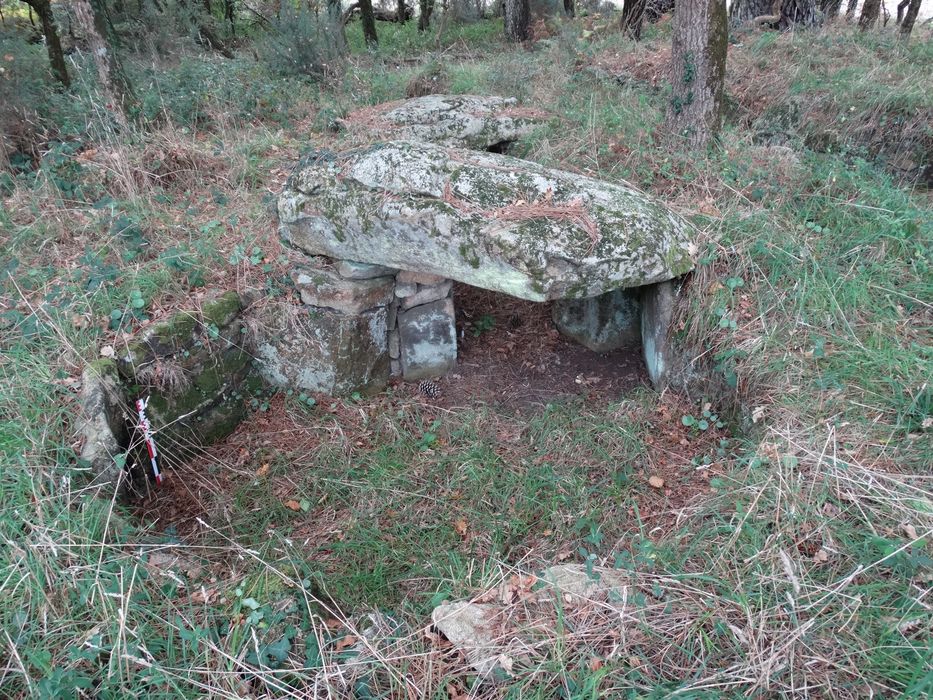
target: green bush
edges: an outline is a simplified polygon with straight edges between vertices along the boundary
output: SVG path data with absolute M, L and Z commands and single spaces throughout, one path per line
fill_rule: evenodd
M 342 42 L 340 32 L 328 19 L 325 13 L 316 13 L 303 3 L 297 7 L 284 3 L 266 35 L 257 42 L 257 51 L 261 59 L 273 73 L 285 76 L 305 76 L 320 79 L 332 72 L 342 53 Z

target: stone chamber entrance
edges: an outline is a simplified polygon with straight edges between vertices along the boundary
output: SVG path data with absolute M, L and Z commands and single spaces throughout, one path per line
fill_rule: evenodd
M 640 385 L 649 383 L 640 343 L 635 338 L 623 347 L 603 353 L 595 352 L 560 333 L 553 320 L 553 302 L 532 302 L 458 283 L 453 290 L 458 348 L 458 366 L 441 382 L 444 403 L 483 402 L 503 407 L 524 407 L 574 395 L 612 399 L 621 397 Z

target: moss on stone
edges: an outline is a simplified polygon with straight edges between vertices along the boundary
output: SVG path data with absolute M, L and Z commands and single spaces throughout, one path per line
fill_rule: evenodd
M 208 325 L 212 324 L 218 328 L 221 328 L 229 324 L 242 309 L 242 302 L 238 293 L 231 290 L 217 298 L 204 303 L 202 307 L 202 317 L 204 325 Z

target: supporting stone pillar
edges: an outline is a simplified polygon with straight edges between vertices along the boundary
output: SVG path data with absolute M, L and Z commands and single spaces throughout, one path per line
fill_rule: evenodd
M 673 355 L 670 340 L 670 327 L 680 281 L 672 280 L 642 287 L 642 298 L 641 331 L 643 352 L 650 379 L 657 389 L 663 389 L 668 383 L 672 367 Z
M 560 332 L 595 352 L 603 353 L 639 343 L 641 335 L 639 318 L 641 290 L 637 289 L 617 289 L 599 296 L 580 299 L 565 299 L 554 301 L 552 309 L 553 321 Z
M 399 374 L 407 381 L 443 376 L 456 365 L 457 350 L 454 307 L 452 297 L 452 281 L 439 276 L 401 271 L 396 279 L 394 312 L 390 310 L 390 320 L 396 319 L 396 323 L 390 325 L 388 345 L 392 363 L 393 374 Z
M 388 317 L 395 299 L 395 269 L 347 261 L 334 262 L 325 258 L 309 259 L 309 264 L 294 270 L 291 275 L 302 302 L 300 306 L 281 304 L 270 307 L 263 320 L 265 338 L 257 347 L 261 375 L 272 385 L 335 395 L 347 395 L 357 392 L 371 394 L 385 387 L 389 378 Z

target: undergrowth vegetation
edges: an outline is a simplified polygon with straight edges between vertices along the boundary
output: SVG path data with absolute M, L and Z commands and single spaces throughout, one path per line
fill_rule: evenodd
M 42 49 L 0 29 L 0 118 L 6 129 L 9 166 L 1 172 L 0 471 L 0 688 L 4 697 L 519 697 L 929 696 L 933 689 L 933 570 L 931 272 L 930 194 L 915 183 L 930 175 L 933 44 L 918 37 L 907 47 L 845 31 L 749 34 L 730 47 L 728 93 L 735 106 L 720 143 L 706 158 L 682 157 L 658 146 L 665 98 L 663 27 L 638 46 L 610 31 L 580 38 L 585 20 L 550 25 L 551 36 L 525 51 L 500 44 L 501 22 L 445 23 L 429 32 L 381 23 L 379 49 L 366 51 L 357 22 L 347 28 L 351 56 L 334 72 L 284 69 L 274 61 L 187 54 L 168 67 L 126 56 L 141 97 L 138 123 L 123 134 L 109 116 L 80 53 L 72 64 L 77 84 L 66 94 L 49 89 Z M 281 395 L 257 402 L 250 428 L 176 474 L 172 497 L 195 505 L 181 517 L 103 498 L 83 480 L 72 427 L 82 366 L 135 330 L 218 287 L 287 295 L 287 253 L 278 242 L 272 202 L 290 168 L 305 151 L 339 142 L 335 122 L 362 106 L 404 97 L 408 82 L 441 64 L 452 92 L 511 95 L 552 115 L 516 155 L 605 179 L 627 179 L 693 219 L 705 243 L 678 312 L 677 339 L 691 360 L 685 397 L 642 390 L 611 403 L 569 399 L 528 410 L 476 405 L 442 410 L 397 391 L 371 400 Z M 559 561 L 614 568 L 631 577 L 631 617 L 623 623 L 595 604 L 583 619 L 562 617 L 534 628 L 535 642 L 502 685 L 479 685 L 474 670 L 428 630 L 430 612 L 440 601 L 471 596 Z M 725 418 L 700 430 L 703 411 Z M 647 483 L 660 470 L 667 476 L 665 490 Z

